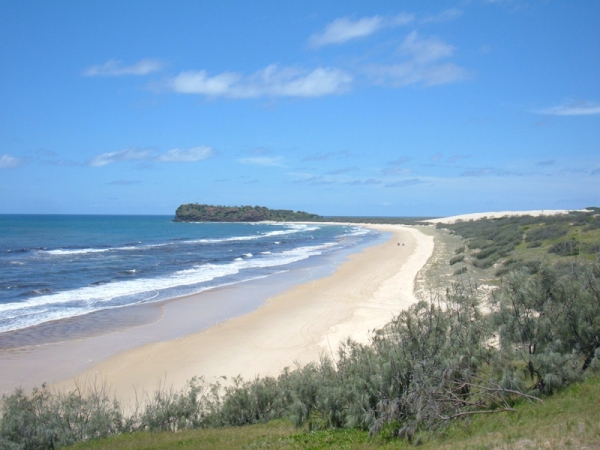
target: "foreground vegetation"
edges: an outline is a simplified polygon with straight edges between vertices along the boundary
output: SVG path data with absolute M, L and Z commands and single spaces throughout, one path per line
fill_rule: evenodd
M 569 266 L 543 266 L 532 272 L 530 267 L 511 276 L 488 301 L 489 315 L 481 314 L 479 301 L 466 286 L 457 284 L 443 296 L 420 302 L 403 312 L 384 329 L 378 332 L 369 346 L 349 341 L 341 347 L 337 360 L 323 358 L 320 362 L 285 371 L 276 378 L 262 378 L 246 381 L 237 379 L 222 391 L 217 384 L 208 384 L 199 379 L 192 380 L 182 391 L 158 390 L 143 409 L 125 416 L 118 403 L 110 398 L 107 391 L 98 386 L 69 393 L 53 393 L 43 388 L 27 395 L 20 390 L 3 399 L 0 444 L 3 448 L 30 449 L 56 448 L 82 441 L 141 431 L 177 431 L 199 428 L 241 426 L 288 418 L 297 426 L 312 430 L 348 429 L 420 443 L 434 435 L 442 435 L 461 421 L 475 415 L 514 413 L 516 405 L 525 401 L 537 403 L 543 398 L 574 383 L 582 381 L 598 370 L 600 339 L 600 264 L 589 263 Z
M 543 404 L 522 403 L 515 405 L 516 413 L 476 417 L 448 427 L 443 435 L 428 435 L 421 448 L 425 450 L 433 449 L 446 450 L 456 449 L 473 450 L 497 449 L 516 450 L 545 448 L 550 449 L 591 449 L 600 448 L 600 423 L 596 418 L 600 416 L 600 377 L 594 376 L 584 383 L 572 385 L 560 393 L 544 400 Z M 73 446 L 73 450 L 153 450 L 169 448 L 219 449 L 283 449 L 290 450 L 313 449 L 360 449 L 364 450 L 403 449 L 413 448 L 412 444 L 381 435 L 377 438 L 370 437 L 368 432 L 353 429 L 309 431 L 295 427 L 290 421 L 272 421 L 268 423 L 238 427 L 184 431 L 177 433 L 165 432 L 129 434 Z
M 52 392 L 43 387 L 29 394 L 19 390 L 3 399 L 0 427 L 0 449 L 49 449 L 101 438 L 111 438 L 83 448 L 161 448 L 151 445 L 223 448 L 354 448 L 395 447 L 420 444 L 440 448 L 490 448 L 502 444 L 506 448 L 532 448 L 549 438 L 558 449 L 573 444 L 575 448 L 598 442 L 598 425 L 588 419 L 597 416 L 593 406 L 578 412 L 572 402 L 561 404 L 574 415 L 566 423 L 566 435 L 554 424 L 543 422 L 564 413 L 551 407 L 583 392 L 597 405 L 599 382 L 596 374 L 600 368 L 600 264 L 597 257 L 574 255 L 513 266 L 497 280 L 498 289 L 482 299 L 468 277 L 462 276 L 446 290 L 431 292 L 428 298 L 412 306 L 375 334 L 369 346 L 347 341 L 334 359 L 325 357 L 319 362 L 283 371 L 277 378 L 236 379 L 225 387 L 194 378 L 182 391 L 158 390 L 138 410 L 125 414 L 103 385 L 93 384 L 69 393 Z M 471 240 L 482 237 L 465 229 L 465 254 Z M 549 240 L 564 238 L 564 233 L 558 238 L 546 235 L 539 248 L 550 248 Z M 489 270 L 504 266 L 499 259 Z M 548 225 L 529 225 L 530 229 L 542 229 Z M 590 213 L 581 227 L 589 227 Z M 550 397 L 562 391 L 561 398 Z M 541 436 L 535 428 L 546 430 Z M 467 258 L 478 254 L 480 247 Z

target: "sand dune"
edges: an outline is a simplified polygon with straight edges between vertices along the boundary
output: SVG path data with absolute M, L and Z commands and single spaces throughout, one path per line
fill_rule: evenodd
M 532 210 L 528 211 L 507 211 L 497 212 L 475 213 L 433 219 L 429 219 L 422 222 L 452 224 L 458 221 L 464 221 L 475 220 L 485 218 L 498 218 L 510 216 L 518 216 L 529 215 L 533 216 L 567 214 L 572 210 Z M 585 210 L 576 210 L 579 211 L 587 211 Z

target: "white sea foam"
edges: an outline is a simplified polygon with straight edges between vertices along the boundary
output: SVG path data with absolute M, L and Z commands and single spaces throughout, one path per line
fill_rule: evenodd
M 92 253 L 102 253 L 112 251 L 128 250 L 127 251 L 140 249 L 139 247 L 131 246 L 122 246 L 124 247 L 102 248 L 95 248 L 73 249 L 65 249 L 45 250 L 39 251 L 42 253 L 58 256 L 73 255 L 85 254 Z M 158 245 L 164 245 L 163 243 Z
M 89 313 L 95 310 L 103 309 L 103 305 L 115 299 L 126 297 L 135 297 L 129 304 L 147 301 L 157 296 L 159 292 L 167 289 L 197 285 L 224 277 L 234 275 L 245 269 L 256 269 L 280 266 L 302 260 L 314 255 L 319 255 L 324 250 L 335 245 L 333 242 L 320 245 L 301 247 L 278 253 L 274 253 L 258 258 L 237 259 L 227 264 L 204 264 L 175 272 L 170 275 L 156 278 L 139 278 L 83 287 L 67 291 L 33 297 L 21 302 L 9 303 L 0 305 L 0 318 L 6 325 L 0 327 L 0 332 L 29 326 L 51 320 Z M 35 316 L 35 321 L 28 319 L 24 321 L 24 315 Z
M 244 241 L 263 239 L 267 237 L 279 236 L 283 236 L 296 233 L 310 231 L 314 231 L 319 229 L 319 226 L 310 226 L 302 224 L 286 224 L 286 229 L 282 230 L 277 230 L 246 236 L 234 236 L 223 238 L 210 238 L 184 241 L 182 242 L 190 244 L 201 243 L 205 243 L 207 244 L 223 242 Z
M 348 235 L 351 236 L 361 236 L 366 235 L 371 233 L 371 231 L 369 229 L 361 227 L 353 227 Z

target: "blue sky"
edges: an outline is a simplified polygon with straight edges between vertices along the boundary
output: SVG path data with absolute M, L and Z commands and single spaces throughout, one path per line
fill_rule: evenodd
M 5 0 L 0 5 L 0 213 L 172 214 L 180 203 L 195 202 L 228 205 L 260 205 L 332 215 L 439 216 L 482 211 L 579 208 L 600 205 L 600 2 L 594 0 L 573 2 L 557 0 L 385 1 L 130 1 L 55 1 Z

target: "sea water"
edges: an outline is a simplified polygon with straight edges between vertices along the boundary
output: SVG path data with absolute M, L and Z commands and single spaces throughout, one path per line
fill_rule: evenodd
M 381 237 L 376 232 L 353 225 L 266 223 L 175 223 L 170 216 L 0 215 L 0 333 L 20 329 L 103 310 L 170 299 L 218 287 L 271 276 L 291 269 L 299 262 L 347 251 Z

